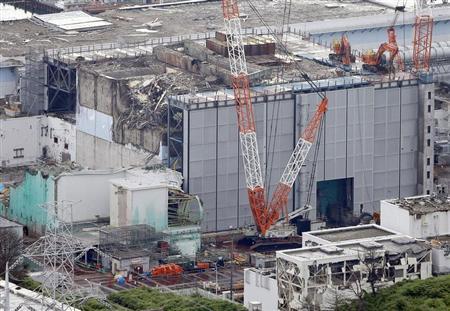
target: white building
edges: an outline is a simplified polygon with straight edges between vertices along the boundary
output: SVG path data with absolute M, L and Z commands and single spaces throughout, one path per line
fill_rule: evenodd
M 362 239 L 370 239 L 378 237 L 394 237 L 401 234 L 395 231 L 387 229 L 375 224 L 367 224 L 369 225 L 364 225 L 345 227 L 305 232 L 302 235 L 302 246 L 305 247 L 323 245 L 342 242 L 355 242 Z
M 377 237 L 370 239 L 362 239 L 358 241 L 335 243 L 326 245 L 281 251 L 277 252 L 278 310 L 303 310 L 308 307 L 326 309 L 334 309 L 337 300 L 344 299 L 357 299 L 356 294 L 364 290 L 370 292 L 373 284 L 375 288 L 388 286 L 405 279 L 425 279 L 431 277 L 432 264 L 431 259 L 431 247 L 428 243 L 405 236 L 396 236 L 394 237 Z M 369 273 L 377 275 L 376 281 L 371 284 L 368 280 Z
M 433 274 L 450 273 L 450 241 L 449 237 L 450 231 L 450 203 L 447 197 L 446 191 L 438 186 L 438 191 L 444 192 L 437 195 L 428 195 L 381 201 L 381 225 L 416 238 L 421 238 L 430 240 L 433 247 L 432 257 L 433 259 Z
M 450 203 L 446 197 L 442 197 L 426 195 L 410 197 L 400 199 L 384 200 L 381 201 L 381 226 L 390 229 L 397 231 L 415 238 L 430 238 L 442 235 L 450 234 Z
M 404 279 L 427 278 L 431 276 L 432 268 L 431 246 L 428 242 L 417 240 L 389 229 L 374 224 L 322 230 L 303 233 L 303 248 L 276 252 L 276 269 L 257 269 L 253 268 L 245 270 L 244 297 L 244 305 L 251 310 L 254 305 L 262 311 L 283 310 L 301 310 L 305 307 L 332 308 L 337 299 L 354 299 L 357 281 L 361 283 L 361 289 L 371 291 L 371 285 L 367 280 L 369 271 L 375 271 L 379 277 L 374 284 L 375 288 L 389 286 Z
M 39 158 L 50 158 L 58 162 L 69 161 L 76 161 L 76 134 L 75 125 L 65 120 L 53 117 L 41 116 L 33 116 L 29 117 L 9 118 L 0 120 L 0 167 L 9 167 L 25 165 L 36 163 Z
M 123 226 L 144 224 L 152 226 L 158 232 L 163 232 L 169 235 L 169 242 L 178 247 L 184 255 L 194 255 L 200 247 L 200 225 L 203 214 L 202 205 L 198 197 L 184 193 L 181 188 L 182 182 L 182 175 L 178 172 L 168 169 L 156 169 L 150 170 L 134 169 L 127 172 L 125 177 L 110 180 L 110 221 L 112 226 Z
M 250 311 L 270 311 L 277 310 L 278 306 L 278 290 L 275 269 L 261 269 L 249 268 L 244 270 L 244 306 Z

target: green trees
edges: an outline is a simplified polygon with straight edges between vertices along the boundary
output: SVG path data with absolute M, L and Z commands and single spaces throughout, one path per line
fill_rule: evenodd
M 245 311 L 246 309 L 242 306 L 222 300 L 207 299 L 201 296 L 183 296 L 170 293 L 162 293 L 157 290 L 142 287 L 140 288 L 118 292 L 109 295 L 108 300 L 115 305 L 123 307 L 132 310 L 157 310 L 161 309 L 165 311 L 207 311 L 211 310 L 218 311 Z M 83 311 L 99 310 L 103 309 L 96 309 L 94 300 L 83 307 Z
M 450 310 L 450 275 L 435 277 L 424 280 L 404 281 L 378 291 L 375 295 L 367 294 L 363 297 L 364 303 L 364 311 L 394 310 L 403 311 L 421 311 L 425 310 L 434 311 L 445 311 Z M 356 301 L 340 306 L 337 310 L 358 310 L 359 305 Z

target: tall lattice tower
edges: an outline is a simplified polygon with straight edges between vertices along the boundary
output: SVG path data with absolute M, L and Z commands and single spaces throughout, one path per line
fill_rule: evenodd
M 416 16 L 414 28 L 413 54 L 413 58 L 414 70 L 417 72 L 425 72 L 429 71 L 430 65 L 430 59 L 432 39 L 433 27 L 433 19 L 431 9 L 428 9 L 425 13 L 424 6 L 426 1 L 422 0 L 416 0 Z
M 25 258 L 38 264 L 43 270 L 42 276 L 43 280 L 40 287 L 36 291 L 39 295 L 42 306 L 42 310 L 73 310 L 72 306 L 75 304 L 81 304 L 89 298 L 96 298 L 103 302 L 106 297 L 96 288 L 95 284 L 90 283 L 88 288 L 83 288 L 74 283 L 74 272 L 76 260 L 82 256 L 89 250 L 95 248 L 90 245 L 86 245 L 74 236 L 72 230 L 72 202 L 63 201 L 65 202 L 54 202 L 43 205 L 46 212 L 44 214 L 46 226 L 44 235 L 34 243 L 25 249 L 22 259 Z

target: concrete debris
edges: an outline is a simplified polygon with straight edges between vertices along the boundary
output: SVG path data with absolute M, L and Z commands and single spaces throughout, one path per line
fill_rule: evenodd
M 147 33 L 156 33 L 159 31 L 155 30 L 148 29 L 142 28 L 138 28 L 140 29 L 136 29 L 136 32 Z
M 162 21 L 161 23 L 157 17 L 156 19 L 155 19 L 151 22 L 146 23 L 143 25 L 151 29 L 158 28 L 162 27 Z
M 167 108 L 164 100 L 169 93 L 173 90 L 177 76 L 166 74 L 161 76 L 147 76 L 147 79 L 143 80 L 134 80 L 128 82 L 129 92 L 129 106 L 124 113 L 123 112 L 118 121 L 119 125 L 125 125 L 129 129 L 158 128 L 162 126 L 166 123 L 167 114 Z

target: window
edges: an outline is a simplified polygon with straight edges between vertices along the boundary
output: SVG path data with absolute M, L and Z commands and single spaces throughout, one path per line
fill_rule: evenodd
M 427 133 L 431 133 L 431 126 L 427 126 Z
M 427 189 L 426 194 L 429 195 L 430 193 L 429 189 L 428 191 Z
M 428 113 L 431 113 L 431 105 L 428 105 Z
M 430 139 L 427 139 L 427 145 L 428 147 L 432 144 L 431 143 Z
M 64 149 L 68 150 L 69 148 L 69 144 L 67 143 L 64 144 Z
M 24 150 L 24 148 L 15 148 L 17 149 L 13 149 L 13 150 L 15 154 L 13 157 L 14 159 L 19 158 L 24 158 L 23 152 Z
M 427 160 L 427 164 L 429 167 L 430 163 L 430 158 L 428 156 Z
M 54 137 L 53 141 L 54 139 L 54 143 L 58 143 L 58 138 L 56 137 Z
M 427 171 L 427 175 L 426 173 L 427 176 L 427 179 L 430 179 L 430 171 Z
M 431 92 L 428 92 L 428 99 L 431 99 Z

